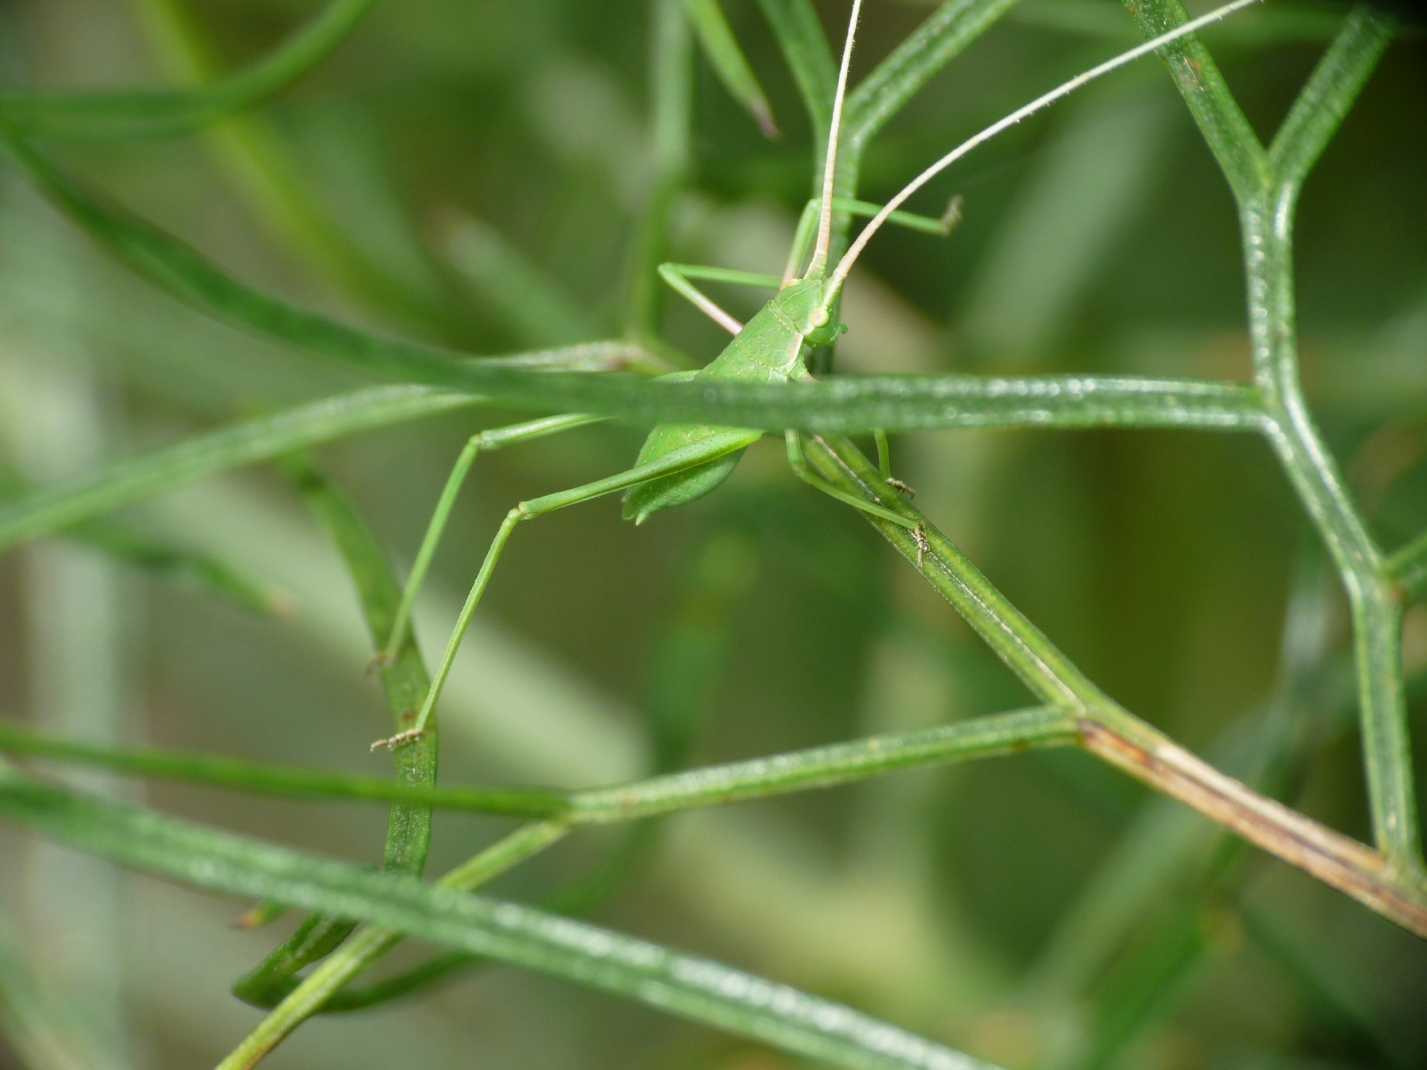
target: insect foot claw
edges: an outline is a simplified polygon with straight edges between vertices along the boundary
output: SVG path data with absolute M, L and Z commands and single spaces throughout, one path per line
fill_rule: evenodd
M 421 738 L 424 734 L 424 729 L 417 728 L 404 731 L 383 739 L 375 740 L 368 749 L 372 753 L 383 750 L 393 751 L 401 748 Z
M 376 653 L 372 657 L 368 662 L 365 670 L 366 676 L 371 676 L 385 670 L 390 667 L 394 660 L 390 654 L 384 650 Z
M 916 492 L 914 488 L 902 480 L 890 476 L 885 479 L 885 483 L 905 497 L 909 499 L 916 497 Z
M 931 549 L 930 543 L 924 526 L 919 523 L 912 533 L 917 550 L 917 565 L 920 570 L 924 567 L 926 553 Z
M 944 235 L 949 235 L 954 228 L 960 223 L 962 218 L 963 196 L 959 193 L 952 196 L 945 210 L 939 220 Z

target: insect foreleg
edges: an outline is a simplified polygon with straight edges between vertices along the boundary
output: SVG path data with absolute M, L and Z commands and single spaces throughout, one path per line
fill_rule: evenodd
M 917 528 L 917 521 L 906 518 L 892 511 L 849 494 L 832 485 L 812 470 L 803 453 L 800 439 L 797 431 L 789 430 L 785 434 L 789 464 L 800 479 L 811 486 L 835 499 L 866 513 L 908 528 Z
M 736 335 L 743 328 L 740 322 L 691 283 L 692 278 L 776 290 L 782 282 L 775 276 L 724 268 L 675 263 L 663 263 L 657 270 L 667 284 L 730 333 Z
M 448 640 L 442 659 L 411 729 L 373 744 L 374 749 L 401 745 L 419 736 L 424 730 L 434 710 L 454 662 L 461 643 L 509 539 L 520 523 L 561 509 L 709 463 L 747 446 L 758 435 L 755 431 L 750 438 L 730 437 L 726 445 L 698 443 L 672 451 L 657 459 L 603 479 L 520 503 L 509 511 L 489 547 Z

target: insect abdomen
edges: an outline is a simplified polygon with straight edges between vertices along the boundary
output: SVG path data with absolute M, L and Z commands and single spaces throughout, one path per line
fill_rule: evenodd
M 744 450 L 762 435 L 759 431 L 692 425 L 665 425 L 654 428 L 646 440 L 635 464 L 643 464 L 688 446 L 699 445 L 718 451 L 718 456 L 693 468 L 638 485 L 627 492 L 624 499 L 623 516 L 639 525 L 656 511 L 689 503 L 716 489 L 732 472 Z

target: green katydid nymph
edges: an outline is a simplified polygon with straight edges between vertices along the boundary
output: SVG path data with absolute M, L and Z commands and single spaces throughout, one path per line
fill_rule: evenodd
M 782 277 L 675 264 L 663 264 L 659 274 L 678 292 L 735 336 L 719 355 L 691 377 L 698 379 L 785 383 L 811 379 L 807 361 L 813 350 L 832 344 L 845 328 L 835 318 L 842 289 L 854 264 L 878 229 L 890 222 L 943 235 L 955 221 L 955 205 L 939 220 L 899 211 L 913 194 L 959 159 L 1012 126 L 1110 72 L 1259 0 L 1235 0 L 1081 73 L 980 131 L 930 165 L 882 206 L 834 198 L 838 139 L 861 0 L 853 0 L 833 101 L 820 197 L 809 204 Z M 433 712 L 464 635 L 512 532 L 524 521 L 611 493 L 624 492 L 624 516 L 638 525 L 660 510 L 689 503 L 711 492 L 729 476 L 744 451 L 762 437 L 763 431 L 702 425 L 663 425 L 652 429 L 631 469 L 572 489 L 521 502 L 510 510 L 493 540 L 454 627 L 428 693 L 409 730 L 373 744 L 373 748 L 398 746 L 420 735 Z M 435 511 L 412 570 L 383 657 L 390 657 L 405 640 L 411 609 L 461 483 L 479 451 L 531 439 L 590 423 L 592 416 L 554 416 L 476 435 L 459 458 Z M 694 279 L 773 288 L 776 294 L 744 326 L 694 286 Z M 900 525 L 914 526 L 898 513 L 845 493 L 819 478 L 803 459 L 798 432 L 789 429 L 784 435 L 791 468 L 805 482 L 854 507 Z M 835 265 L 829 264 L 833 211 L 872 217 Z M 883 475 L 894 492 L 902 486 L 889 474 L 884 437 L 878 436 Z

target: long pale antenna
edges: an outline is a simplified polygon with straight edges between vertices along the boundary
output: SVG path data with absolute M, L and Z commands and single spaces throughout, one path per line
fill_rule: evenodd
M 1033 114 L 1049 106 L 1102 76 L 1209 24 L 1217 21 L 1260 0 L 1235 0 L 1114 57 L 1056 87 L 971 137 L 931 165 L 893 196 L 861 231 L 838 264 L 831 277 L 827 293 L 836 294 L 841 288 L 851 268 L 874 234 L 900 206 L 928 182 L 952 164 L 976 148 Z
M 819 224 L 814 252 L 805 276 L 821 271 L 828 262 L 831 240 L 832 204 L 834 190 L 837 153 L 843 107 L 855 34 L 860 12 L 861 0 L 854 0 L 852 7 L 833 104 L 827 147 L 820 208 Z

